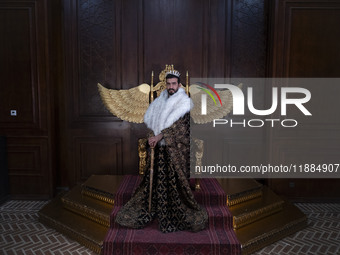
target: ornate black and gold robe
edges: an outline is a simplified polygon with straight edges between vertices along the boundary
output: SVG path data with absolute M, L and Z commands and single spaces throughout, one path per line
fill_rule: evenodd
M 162 131 L 163 137 L 162 141 L 158 143 L 155 150 L 154 175 L 152 193 L 152 208 L 150 214 L 148 210 L 150 177 L 148 170 L 141 183 L 130 200 L 126 203 L 116 216 L 116 222 L 124 226 L 134 228 L 141 228 L 157 217 L 160 230 L 165 233 L 183 230 L 198 231 L 204 229 L 206 225 L 208 217 L 205 209 L 200 206 L 195 200 L 189 185 L 190 165 L 190 117 L 189 112 L 191 107 L 183 88 L 170 97 L 171 101 L 165 96 L 166 91 L 162 93 L 158 102 L 153 106 L 155 111 L 150 110 L 153 121 L 165 119 L 169 123 L 159 128 L 148 124 L 150 121 L 146 121 L 148 127 L 150 127 L 155 135 Z M 174 105 L 184 102 L 185 107 L 189 110 L 180 109 L 177 113 L 171 112 L 167 112 L 172 103 Z M 173 121 L 169 121 L 161 115 L 166 114 L 172 115 Z M 150 156 L 149 158 L 148 167 L 150 164 Z

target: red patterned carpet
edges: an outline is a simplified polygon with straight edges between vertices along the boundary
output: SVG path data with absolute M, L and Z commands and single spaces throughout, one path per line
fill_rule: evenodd
M 196 200 L 207 209 L 209 217 L 209 223 L 206 229 L 196 233 L 185 231 L 164 234 L 159 231 L 157 220 L 153 221 L 150 225 L 143 229 L 129 229 L 114 224 L 114 217 L 123 204 L 127 202 L 140 180 L 138 176 L 126 176 L 123 180 L 121 185 L 116 195 L 114 208 L 111 215 L 111 227 L 104 241 L 103 251 L 104 255 L 115 254 L 241 254 L 241 248 L 232 228 L 232 216 L 225 205 L 226 200 L 226 196 L 219 184 L 215 179 L 201 179 L 201 191 L 194 193 Z
M 38 221 L 38 211 L 49 202 L 47 201 L 32 201 L 10 200 L 0 206 L 0 255 L 11 255 L 15 254 L 26 255 L 94 255 L 96 254 L 90 250 L 53 229 L 47 227 Z M 308 227 L 294 234 L 268 246 L 255 253 L 257 255 L 284 255 L 291 254 L 308 255 L 315 254 L 340 255 L 340 203 L 298 203 L 294 204 L 307 215 L 309 220 Z

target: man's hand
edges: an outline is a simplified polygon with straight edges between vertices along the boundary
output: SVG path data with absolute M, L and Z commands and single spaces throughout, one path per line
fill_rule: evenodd
M 150 147 L 155 147 L 158 142 L 163 138 L 163 134 L 161 132 L 159 135 L 151 137 L 148 139 L 148 144 L 149 142 Z

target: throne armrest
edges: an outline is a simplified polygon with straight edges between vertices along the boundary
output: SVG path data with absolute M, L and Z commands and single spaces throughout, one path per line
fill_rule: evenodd
M 200 139 L 192 137 L 192 152 L 195 154 L 191 155 L 194 157 L 196 167 L 197 166 L 202 166 L 202 160 L 204 152 L 204 141 Z M 199 178 L 195 178 L 195 190 L 200 190 L 200 180 Z M 200 173 L 195 173 L 198 174 Z

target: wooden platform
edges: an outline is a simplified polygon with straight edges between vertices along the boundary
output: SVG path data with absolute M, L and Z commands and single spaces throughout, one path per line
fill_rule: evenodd
M 115 194 L 119 186 L 123 176 L 103 175 L 93 175 L 83 184 L 74 188 L 67 193 L 59 195 L 43 208 L 39 212 L 39 221 L 53 228 L 92 250 L 98 254 L 101 252 L 104 238 L 109 228 L 109 224 L 110 214 L 113 208 Z
M 233 227 L 237 237 L 242 245 L 242 254 L 249 254 L 262 248 L 299 230 L 307 225 L 307 218 L 301 211 L 287 201 L 279 197 L 266 187 L 251 179 L 220 179 L 218 180 L 227 196 L 226 206 L 233 216 Z M 103 241 L 109 227 L 109 217 L 114 205 L 114 199 L 115 195 L 123 176 L 98 175 L 94 175 L 81 185 L 76 187 L 67 193 L 57 197 L 43 208 L 39 213 L 39 220 L 49 226 L 57 230 L 75 240 L 99 254 L 102 249 Z

